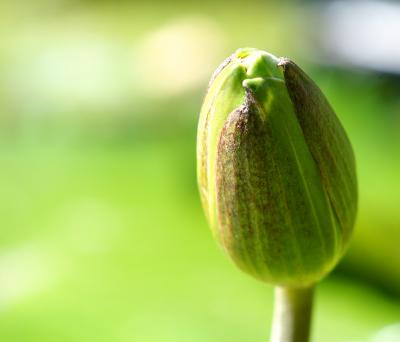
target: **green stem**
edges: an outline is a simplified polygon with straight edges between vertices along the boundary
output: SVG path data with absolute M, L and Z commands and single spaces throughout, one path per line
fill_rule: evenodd
M 314 287 L 300 288 L 291 288 L 275 287 L 275 296 L 274 313 L 272 327 L 271 342 L 308 342 L 310 334 L 311 318 Z

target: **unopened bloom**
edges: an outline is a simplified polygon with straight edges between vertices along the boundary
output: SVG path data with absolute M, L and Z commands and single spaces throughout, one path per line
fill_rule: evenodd
M 204 209 L 214 235 L 227 253 L 240 268 L 258 278 L 277 285 L 290 286 L 306 286 L 318 281 L 334 267 L 343 254 L 348 244 L 355 220 L 357 201 L 357 186 L 354 155 L 346 133 L 324 95 L 311 79 L 293 62 L 256 49 L 240 49 L 221 64 L 212 77 L 200 114 L 197 146 L 198 168 L 198 182 Z

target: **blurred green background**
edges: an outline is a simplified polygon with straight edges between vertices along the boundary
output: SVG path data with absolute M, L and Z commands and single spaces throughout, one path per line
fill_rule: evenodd
M 400 79 L 361 70 L 343 70 L 317 63 L 318 53 L 308 32 L 315 29 L 309 3 L 298 1 L 240 1 L 164 2 L 50 0 L 0 1 L 0 219 L 0 342 L 39 342 L 226 341 L 266 341 L 269 335 L 272 309 L 272 288 L 243 274 L 230 263 L 213 241 L 202 212 L 197 192 L 195 170 L 195 142 L 198 113 L 209 77 L 218 64 L 238 47 L 253 46 L 293 58 L 312 76 L 326 94 L 349 134 L 356 152 L 360 189 L 360 203 L 357 227 L 349 253 L 336 271 L 319 285 L 314 320 L 314 341 L 383 342 L 400 342 Z

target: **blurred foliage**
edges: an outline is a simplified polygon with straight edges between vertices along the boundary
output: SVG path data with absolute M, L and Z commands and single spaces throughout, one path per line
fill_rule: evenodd
M 218 63 L 239 46 L 257 46 L 278 55 L 287 55 L 298 61 L 323 89 L 347 129 L 356 150 L 360 183 L 360 211 L 353 244 L 339 271 L 320 286 L 315 317 L 315 341 L 396 341 L 387 326 L 399 322 L 400 265 L 400 214 L 398 207 L 400 200 L 400 113 L 399 80 L 362 72 L 324 68 L 309 62 L 316 59 L 304 26 L 308 11 L 300 2 L 246 2 L 156 3 L 140 3 L 125 1 L 17 1 L 0 2 L 0 39 L 3 47 L 0 51 L 0 99 L 0 221 L 3 231 L 0 243 L 0 341 L 158 341 L 263 341 L 268 336 L 272 305 L 271 287 L 255 281 L 236 270 L 215 246 L 200 208 L 195 179 L 195 140 L 198 111 L 209 76 Z

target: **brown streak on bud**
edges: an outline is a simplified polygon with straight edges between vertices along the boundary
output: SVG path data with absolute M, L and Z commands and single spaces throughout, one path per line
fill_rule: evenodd
M 296 115 L 311 153 L 319 169 L 322 182 L 323 182 L 343 234 L 343 243 L 349 239 L 354 222 L 357 200 L 357 190 L 355 170 L 355 162 L 351 145 L 343 128 L 332 108 L 320 90 L 310 78 L 293 61 L 283 57 L 278 65 L 282 67 L 288 92 L 294 106 Z

